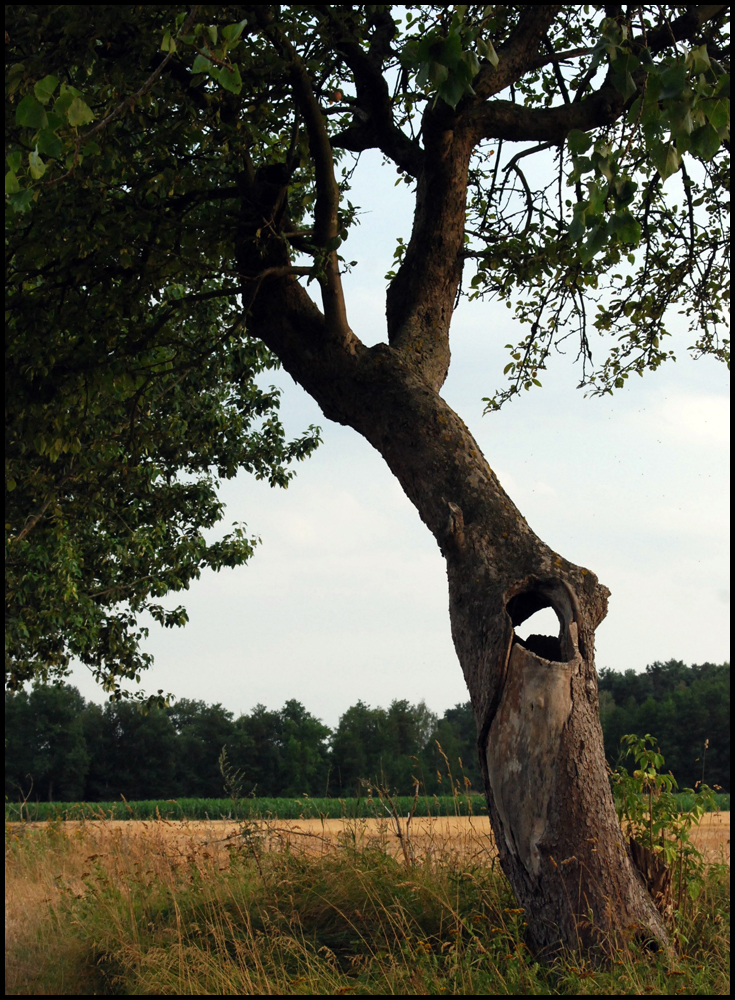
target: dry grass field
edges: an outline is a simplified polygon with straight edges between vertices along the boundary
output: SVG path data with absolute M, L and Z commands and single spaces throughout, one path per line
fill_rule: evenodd
M 404 846 L 412 861 L 422 863 L 435 857 L 445 858 L 451 855 L 467 863 L 488 863 L 496 854 L 488 817 L 415 817 L 408 823 L 402 818 L 399 828 L 392 819 L 265 820 L 243 824 L 226 820 L 210 821 L 141 821 L 129 820 L 59 824 L 69 837 L 82 829 L 101 840 L 150 842 L 153 837 L 161 851 L 170 856 L 201 850 L 213 852 L 226 862 L 231 845 L 245 836 L 257 839 L 264 850 L 279 850 L 287 846 L 315 856 L 348 844 L 358 849 L 378 848 L 396 857 L 404 857 Z M 692 841 L 709 863 L 730 863 L 730 812 L 706 813 L 692 834 Z M 45 824 L 31 824 L 27 828 L 43 828 Z
M 393 820 L 226 822 L 117 821 L 43 824 L 6 824 L 6 994 L 229 995 L 401 994 L 450 993 L 609 995 L 694 993 L 713 995 L 728 993 L 729 898 L 724 867 L 713 867 L 696 902 L 689 902 L 687 940 L 677 967 L 621 951 L 611 971 L 587 970 L 576 960 L 546 970 L 524 950 L 522 917 L 496 865 L 487 818 L 402 819 L 399 829 Z M 707 814 L 693 838 L 710 862 L 729 862 L 729 813 Z

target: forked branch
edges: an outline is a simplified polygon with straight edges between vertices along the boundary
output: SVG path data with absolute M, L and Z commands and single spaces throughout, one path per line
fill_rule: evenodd
M 318 275 L 328 331 L 350 349 L 356 339 L 348 323 L 336 248 L 339 242 L 339 215 L 340 195 L 334 172 L 334 158 L 324 115 L 312 87 L 310 78 L 296 49 L 281 30 L 262 17 L 263 31 L 288 62 L 288 69 L 295 100 L 304 121 L 308 136 L 311 155 L 314 164 L 317 194 L 314 213 L 313 242 L 324 252 L 324 263 Z

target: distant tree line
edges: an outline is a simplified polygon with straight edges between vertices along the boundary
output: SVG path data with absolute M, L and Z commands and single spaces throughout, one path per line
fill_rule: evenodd
M 629 669 L 623 673 L 603 668 L 599 674 L 600 712 L 607 758 L 614 765 L 618 761 L 621 736 L 627 733 L 652 734 L 658 741 L 665 759 L 667 770 L 671 770 L 681 787 L 694 787 L 702 781 L 711 786 L 717 785 L 730 792 L 730 663 L 686 666 L 682 661 L 670 660 L 665 663 L 655 662 L 641 674 Z
M 386 710 L 358 702 L 344 713 L 333 731 L 293 699 L 277 712 L 260 705 L 237 718 L 221 705 L 183 699 L 170 707 L 142 713 L 135 703 L 113 701 L 103 706 L 86 701 L 74 686 L 36 686 L 27 692 L 6 693 L 6 796 L 15 799 L 32 789 L 31 799 L 63 801 L 110 801 L 123 795 L 129 800 L 222 796 L 224 786 L 218 758 L 226 746 L 229 767 L 242 773 L 241 794 L 261 796 L 354 796 L 364 792 L 365 779 L 402 794 L 410 794 L 417 778 L 423 793 L 451 793 L 449 770 L 460 787 L 482 788 L 475 747 L 475 725 L 469 702 L 447 710 L 440 719 L 422 703 L 395 700 Z M 653 732 L 680 786 L 694 786 L 700 779 L 729 791 L 729 664 L 688 667 L 677 661 L 650 665 L 644 674 L 603 670 L 600 675 L 601 715 L 608 759 L 616 764 L 621 734 Z

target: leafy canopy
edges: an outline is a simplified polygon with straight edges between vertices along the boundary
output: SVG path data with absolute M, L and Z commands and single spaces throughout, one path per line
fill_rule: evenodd
M 120 678 L 137 679 L 151 657 L 140 650 L 143 611 L 168 628 L 187 622 L 185 608 L 165 611 L 158 599 L 186 588 L 203 570 L 241 565 L 251 556 L 256 541 L 239 525 L 215 542 L 206 537 L 225 514 L 216 486 L 243 468 L 284 488 L 292 475 L 289 465 L 307 456 L 319 442 L 316 428 L 288 443 L 278 416 L 278 395 L 262 379 L 278 361 L 246 333 L 233 279 L 226 185 L 235 181 L 235 166 L 226 164 L 213 129 L 163 114 L 166 98 L 175 99 L 175 85 L 155 103 L 124 116 L 77 152 L 78 131 L 99 117 L 99 102 L 126 89 L 156 53 L 157 44 L 131 54 L 129 66 L 93 36 L 83 8 L 14 8 L 9 30 L 14 58 L 8 73 L 10 143 L 8 180 L 6 338 L 6 680 L 13 687 L 34 676 L 59 676 L 73 655 L 89 666 L 110 692 L 120 694 Z M 107 8 L 96 27 L 100 38 L 123 38 L 146 27 L 135 21 L 138 9 Z M 48 29 L 47 44 L 38 49 L 35 32 Z M 93 112 L 73 83 L 83 81 Z
M 146 610 L 166 626 L 185 622 L 184 609 L 166 613 L 156 601 L 166 593 L 183 589 L 206 567 L 235 566 L 249 558 L 254 543 L 239 527 L 215 544 L 203 535 L 223 517 L 216 484 L 245 468 L 279 486 L 288 482 L 290 463 L 311 453 L 319 437 L 314 427 L 289 444 L 277 417 L 277 396 L 257 378 L 278 362 L 247 330 L 247 310 L 257 294 L 268 294 L 267 274 L 244 277 L 236 263 L 253 173 L 273 190 L 273 227 L 289 250 L 293 273 L 320 283 L 331 253 L 343 251 L 356 210 L 346 198 L 355 155 L 379 147 L 411 188 L 428 171 L 426 130 L 438 116 L 451 127 L 474 127 L 477 137 L 469 170 L 463 295 L 497 297 L 514 310 L 527 331 L 510 349 L 506 384 L 485 401 L 490 410 L 539 380 L 554 347 L 573 336 L 582 362 L 582 386 L 606 393 L 668 359 L 676 311 L 689 318 L 692 352 L 730 360 L 721 332 L 729 301 L 729 39 L 723 6 L 335 5 L 140 6 L 12 5 L 6 8 L 6 225 L 8 364 L 6 379 L 7 575 L 6 680 L 16 686 L 32 676 L 62 674 L 72 654 L 88 664 L 112 691 L 147 664 L 138 617 Z M 337 235 L 323 239 L 315 208 L 325 155 L 340 168 Z M 395 253 L 398 270 L 409 246 L 401 240 Z M 313 140 L 321 127 L 328 140 L 326 151 Z

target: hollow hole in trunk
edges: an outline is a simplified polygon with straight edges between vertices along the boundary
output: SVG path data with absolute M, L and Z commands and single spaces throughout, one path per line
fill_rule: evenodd
M 566 660 L 562 650 L 562 634 L 563 624 L 562 615 L 557 611 L 548 594 L 548 589 L 539 587 L 516 595 L 508 601 L 506 608 L 514 627 L 514 640 L 544 659 L 561 662 Z
M 563 660 L 559 631 L 559 622 L 555 612 L 549 607 L 537 612 L 520 625 L 514 629 L 516 639 L 521 641 L 524 646 L 545 659 L 559 661 Z

